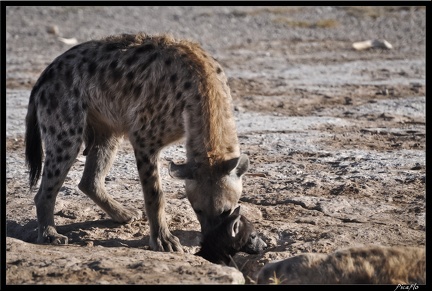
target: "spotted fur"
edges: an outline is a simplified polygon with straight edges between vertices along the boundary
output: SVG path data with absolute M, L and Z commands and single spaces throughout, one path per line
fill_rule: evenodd
M 372 246 L 356 247 L 340 250 L 330 254 L 312 253 L 301 254 L 287 259 L 273 262 L 266 265 L 259 271 L 257 283 L 260 284 L 390 284 L 394 285 L 401 284 L 426 284 L 426 261 L 425 248 L 421 247 L 408 247 L 396 246 L 392 247 Z
M 125 223 L 140 217 L 139 211 L 126 209 L 105 192 L 104 180 L 111 166 L 120 142 L 125 137 L 132 143 L 144 196 L 146 213 L 150 224 L 150 245 L 155 251 L 182 251 L 179 240 L 168 231 L 165 215 L 165 201 L 160 182 L 158 158 L 161 150 L 168 145 L 186 136 L 187 162 L 181 165 L 171 164 L 171 176 L 186 179 L 186 193 L 199 219 L 203 232 L 208 231 L 220 221 L 221 214 L 235 209 L 242 190 L 241 179 L 249 164 L 247 156 L 241 156 L 232 109 L 232 100 L 226 77 L 219 63 L 196 43 L 184 40 L 177 40 L 167 35 L 153 36 L 140 33 L 118 35 L 79 44 L 56 58 L 43 72 L 31 92 L 26 120 L 26 161 L 30 170 L 30 187 L 35 186 L 42 173 L 40 186 L 35 198 L 38 222 L 38 243 L 67 244 L 68 238 L 56 232 L 53 213 L 56 197 L 84 141 L 86 162 L 79 188 L 116 221 Z M 42 172 L 43 149 L 42 141 L 45 149 L 44 167 Z

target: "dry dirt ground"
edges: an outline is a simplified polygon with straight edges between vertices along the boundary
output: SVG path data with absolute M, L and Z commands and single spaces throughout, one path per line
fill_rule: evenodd
M 267 262 L 305 252 L 327 253 L 345 247 L 373 244 L 380 245 L 426 246 L 425 71 L 426 7 L 254 7 L 86 7 L 33 7 L 6 7 L 6 93 L 6 137 L 5 194 L 6 228 L 6 285 L 19 284 L 255 284 L 257 271 Z M 184 194 L 183 182 L 170 179 L 166 167 L 170 160 L 181 161 L 186 156 L 182 143 L 168 147 L 161 155 L 163 186 L 167 199 L 167 210 L 170 228 L 184 246 L 185 254 L 152 252 L 148 247 L 149 229 L 146 218 L 126 225 L 115 224 L 88 198 L 77 189 L 85 159 L 84 155 L 78 157 L 57 199 L 55 219 L 59 232 L 69 237 L 69 246 L 36 245 L 36 216 L 33 198 L 36 190 L 29 192 L 28 173 L 24 161 L 24 121 L 30 89 L 43 69 L 58 55 L 71 47 L 58 38 L 74 38 L 79 42 L 112 34 L 142 31 L 152 34 L 168 32 L 175 36 L 198 41 L 220 61 L 225 69 L 233 95 L 241 149 L 251 160 L 250 170 L 244 178 L 244 190 L 240 202 L 246 215 L 254 224 L 270 248 L 260 255 L 237 254 L 231 267 L 215 265 L 193 255 L 199 248 L 199 224 Z M 126 206 L 145 210 L 131 146 L 125 141 L 106 180 L 107 190 Z M 351 43 L 370 39 L 386 39 L 394 49 L 353 50 Z

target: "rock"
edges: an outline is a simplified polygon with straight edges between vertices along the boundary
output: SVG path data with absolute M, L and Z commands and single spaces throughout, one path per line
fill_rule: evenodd
M 78 43 L 77 39 L 75 38 L 66 38 L 58 37 L 58 40 L 66 44 L 70 45 L 74 45 Z
M 387 41 L 385 40 L 373 39 L 375 40 L 369 40 L 358 42 L 353 43 L 353 48 L 357 50 L 363 50 L 372 48 L 391 49 L 394 47 Z
M 50 34 L 58 35 L 59 33 L 59 29 L 57 25 L 49 25 L 48 27 L 47 25 L 46 31 Z
M 117 247 L 113 248 L 100 246 L 96 247 L 40 245 L 27 243 L 7 236 L 6 243 L 6 284 L 132 284 L 244 284 L 245 280 L 242 273 L 234 267 L 223 266 L 210 263 L 200 257 L 190 254 L 156 252 L 137 248 Z

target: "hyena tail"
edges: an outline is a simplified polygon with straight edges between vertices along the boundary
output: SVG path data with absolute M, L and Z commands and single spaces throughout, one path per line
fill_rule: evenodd
M 43 151 L 42 147 L 41 136 L 34 99 L 34 95 L 33 91 L 30 97 L 30 101 L 26 118 L 25 148 L 25 152 L 26 164 L 30 171 L 29 175 L 30 189 L 37 183 L 41 173 L 42 169 L 42 159 Z

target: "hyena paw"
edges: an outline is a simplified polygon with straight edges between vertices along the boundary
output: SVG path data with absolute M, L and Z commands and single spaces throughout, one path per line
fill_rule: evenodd
M 143 216 L 142 211 L 135 209 L 128 209 L 124 211 L 120 211 L 112 214 L 111 216 L 113 220 L 119 223 L 128 223 L 133 222 L 133 221 L 142 219 Z
M 166 235 L 159 234 L 159 236 L 153 237 L 150 238 L 150 246 L 154 251 L 173 252 L 173 251 L 177 252 L 184 253 L 183 247 L 180 243 L 179 239 L 175 236 L 168 232 Z
M 48 226 L 45 231 L 41 234 L 39 234 L 37 241 L 38 244 L 47 244 L 60 245 L 64 245 L 68 244 L 68 237 L 58 234 L 54 227 L 50 226 Z

